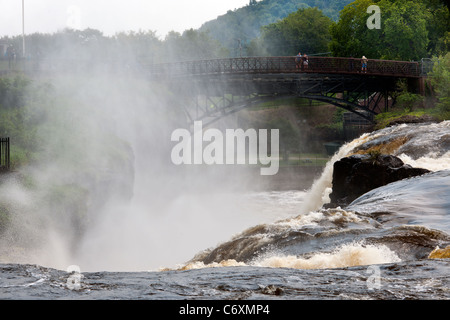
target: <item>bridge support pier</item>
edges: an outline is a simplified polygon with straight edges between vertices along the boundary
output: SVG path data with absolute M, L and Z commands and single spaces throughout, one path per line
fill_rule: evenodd
M 407 85 L 408 87 L 408 91 L 412 93 L 419 94 L 423 96 L 427 95 L 426 94 L 426 87 L 427 77 L 420 77 L 418 78 L 409 78 L 408 81 Z

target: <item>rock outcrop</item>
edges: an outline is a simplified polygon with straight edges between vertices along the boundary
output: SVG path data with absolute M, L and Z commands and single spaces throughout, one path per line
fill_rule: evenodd
M 439 247 L 438 247 L 429 254 L 428 258 L 431 259 L 449 259 L 450 257 L 450 245 L 441 250 Z
M 331 203 L 326 207 L 336 207 L 338 206 L 345 207 L 358 197 L 371 190 L 399 180 L 424 174 L 429 172 L 429 170 L 420 168 L 414 168 L 409 165 L 403 163 L 403 161 L 397 157 L 390 155 L 371 155 L 366 154 L 362 155 L 355 155 L 344 158 L 334 163 L 332 187 L 332 192 L 330 196 Z
M 430 122 L 434 123 L 439 121 L 438 119 L 430 115 L 425 114 L 425 115 L 420 116 L 406 115 L 396 118 L 390 121 L 387 125 L 388 126 L 393 126 L 398 124 L 421 123 L 426 123 Z

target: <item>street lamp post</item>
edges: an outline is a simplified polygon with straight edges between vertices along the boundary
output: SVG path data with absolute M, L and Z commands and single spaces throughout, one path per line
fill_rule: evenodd
M 24 13 L 24 0 L 22 0 L 22 28 L 23 44 L 23 56 L 25 59 L 25 30 Z

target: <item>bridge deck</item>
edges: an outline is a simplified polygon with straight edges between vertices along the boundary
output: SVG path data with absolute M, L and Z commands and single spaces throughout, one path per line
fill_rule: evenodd
M 294 57 L 248 57 L 244 58 L 216 59 L 210 60 L 188 61 L 184 61 L 161 64 L 157 64 L 150 66 L 150 73 L 154 78 L 181 76 L 227 74 L 254 74 L 297 73 L 348 74 L 361 74 L 362 59 L 352 58 L 326 57 L 312 57 L 308 58 L 308 65 L 297 64 Z M 367 74 L 371 75 L 396 77 L 415 78 L 420 77 L 420 66 L 418 62 L 412 62 L 385 60 L 369 60 L 367 66 Z

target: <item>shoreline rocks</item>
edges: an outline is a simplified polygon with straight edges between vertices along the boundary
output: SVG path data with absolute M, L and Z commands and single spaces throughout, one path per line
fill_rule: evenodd
M 387 125 L 388 126 L 392 126 L 400 124 L 404 124 L 427 123 L 434 123 L 439 122 L 439 119 L 427 114 L 421 115 L 423 116 L 406 115 L 396 118 L 390 121 Z
M 420 168 L 414 168 L 409 165 L 404 164 L 402 160 L 395 156 L 379 154 L 378 155 L 365 154 L 361 155 L 353 155 L 342 159 L 334 163 L 332 184 L 333 188 L 330 198 L 331 202 L 325 206 L 328 208 L 337 207 L 345 207 L 358 197 L 371 190 L 399 180 L 421 175 L 430 172 L 429 170 Z

